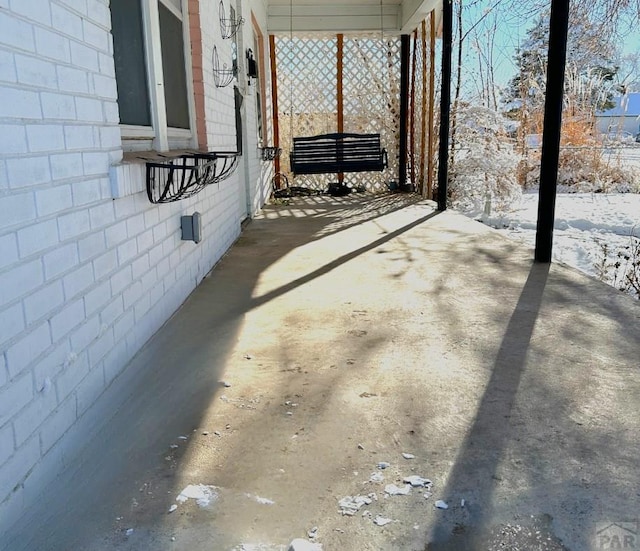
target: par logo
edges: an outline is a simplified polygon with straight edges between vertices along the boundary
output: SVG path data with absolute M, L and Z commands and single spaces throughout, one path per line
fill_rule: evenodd
M 596 531 L 596 550 L 640 550 L 640 543 L 638 531 L 638 521 L 630 522 L 618 522 L 598 523 Z

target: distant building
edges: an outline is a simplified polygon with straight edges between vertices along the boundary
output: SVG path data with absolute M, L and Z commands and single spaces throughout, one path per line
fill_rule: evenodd
M 596 114 L 596 125 L 597 131 L 601 134 L 608 134 L 612 133 L 621 134 L 626 132 L 634 136 L 640 132 L 640 93 L 631 93 L 616 98 L 616 106 L 610 109 Z

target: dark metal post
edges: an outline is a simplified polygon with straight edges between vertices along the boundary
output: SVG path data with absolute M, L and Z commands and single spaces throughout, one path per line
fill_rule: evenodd
M 402 34 L 401 37 L 401 68 L 400 91 L 400 106 L 399 167 L 398 182 L 400 190 L 406 190 L 407 181 L 408 135 L 408 122 L 409 84 L 410 36 Z
M 570 0 L 552 0 L 550 19 L 550 27 L 547 76 L 540 176 L 538 214 L 535 253 L 535 260 L 539 262 L 550 263 L 552 256 L 553 233 L 560 143 L 567 39 Z
M 437 202 L 439 211 L 444 211 L 447 207 L 448 169 L 449 131 L 450 131 L 451 81 L 452 37 L 452 0 L 443 0 L 443 42 L 442 65 L 441 101 L 440 112 L 439 153 Z

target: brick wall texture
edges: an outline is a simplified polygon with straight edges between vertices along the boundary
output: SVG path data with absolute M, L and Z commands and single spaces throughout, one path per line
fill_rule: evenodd
M 27 506 L 31 480 L 42 480 L 62 466 L 64 454 L 59 452 L 66 434 L 90 411 L 93 403 L 124 370 L 132 357 L 184 301 L 239 235 L 241 219 L 258 211 L 267 196 L 269 183 L 259 159 L 254 98 L 248 94 L 243 107 L 246 150 L 235 173 L 227 180 L 183 201 L 153 206 L 145 196 L 143 170 L 113 170 L 123 163 L 114 65 L 109 0 L 0 0 L 0 526 Z M 227 56 L 230 52 L 229 41 L 222 40 L 217 22 L 218 3 L 189 0 L 189 10 L 200 9 L 189 21 L 202 25 L 190 32 L 203 41 L 192 46 L 198 139 L 212 150 L 235 150 L 234 87 L 215 88 L 210 62 L 214 43 Z M 180 216 L 201 212 L 203 240 L 198 244 L 181 240 Z M 237 0 L 237 9 L 249 20 L 253 8 L 258 21 L 266 21 L 261 1 Z M 115 173 L 134 180 L 125 184 L 126 193 L 113 194 Z M 242 28 L 245 44 L 253 44 L 251 24 Z

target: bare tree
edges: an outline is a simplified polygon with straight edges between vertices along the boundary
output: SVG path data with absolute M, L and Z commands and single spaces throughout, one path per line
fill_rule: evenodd
M 521 22 L 530 20 L 549 10 L 552 0 L 456 0 L 454 4 L 456 29 L 454 35 L 456 54 L 454 72 L 454 91 L 451 109 L 451 145 L 449 161 L 454 168 L 457 143 L 458 119 L 457 114 L 464 88 L 463 81 L 470 76 L 475 83 L 477 97 L 483 105 L 495 109 L 499 108 L 499 97 L 495 79 L 495 36 L 509 25 L 516 27 Z M 605 37 L 619 31 L 621 18 L 626 17 L 628 29 L 636 29 L 631 23 L 640 21 L 640 0 L 582 0 L 571 3 L 572 18 L 593 37 Z M 521 114 L 525 128 L 533 122 L 532 115 L 541 105 L 529 105 L 528 91 L 538 89 L 541 93 L 539 97 L 544 98 L 544 77 L 546 73 L 546 50 L 540 52 L 539 73 L 544 76 L 541 80 L 522 80 L 528 76 L 522 73 L 515 88 L 517 97 L 521 98 Z M 604 54 L 600 40 L 583 41 L 589 46 L 581 45 L 574 53 L 584 57 Z M 473 50 L 475 74 L 470 75 L 465 66 L 469 50 Z M 526 130 L 522 129 L 519 141 L 523 149 Z M 598 80 L 590 78 L 587 88 Z M 575 66 L 579 67 L 583 64 L 575 60 Z M 469 13 L 474 13 L 474 19 L 469 18 Z M 625 81 L 633 80 L 628 76 Z
M 459 107 L 462 87 L 463 54 L 466 46 L 467 40 L 477 27 L 483 23 L 484 21 L 504 0 L 494 0 L 476 21 L 471 24 L 468 30 L 463 29 L 465 22 L 463 0 L 458 0 L 456 3 L 457 38 L 456 43 L 457 54 L 455 84 L 454 87 L 454 97 L 451 109 L 451 119 L 450 124 L 451 132 L 449 162 L 451 167 L 455 166 L 456 135 L 457 131 L 457 111 Z M 470 3 L 470 7 L 474 7 L 481 3 L 481 0 L 475 0 Z

